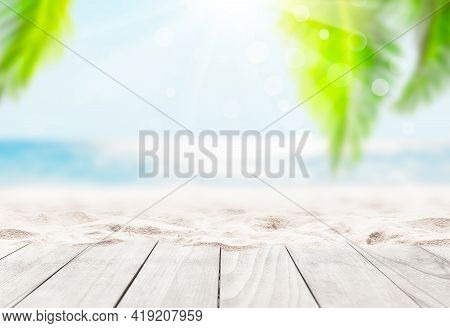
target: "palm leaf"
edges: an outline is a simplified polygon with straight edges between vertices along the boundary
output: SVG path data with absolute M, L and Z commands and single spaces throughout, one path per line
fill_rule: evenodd
M 398 109 L 402 111 L 413 111 L 422 103 L 428 101 L 441 90 L 448 86 L 450 71 L 450 39 L 449 34 L 450 10 L 448 0 L 420 1 L 416 0 L 411 3 L 415 19 L 419 19 L 428 14 L 442 7 L 443 8 L 424 23 L 424 28 L 420 31 L 419 56 L 412 74 L 405 86 L 397 104 Z
M 308 101 L 306 109 L 319 124 L 322 132 L 328 137 L 332 168 L 336 168 L 343 159 L 352 162 L 361 157 L 362 142 L 370 133 L 377 116 L 380 102 L 384 98 L 373 93 L 371 86 L 377 78 L 390 82 L 392 72 L 391 59 L 398 49 L 393 45 L 388 46 L 375 56 L 370 57 L 375 51 L 389 41 L 386 29 L 381 22 L 375 21 L 381 7 L 377 5 L 362 8 L 352 6 L 352 2 L 339 1 L 332 6 L 318 6 L 318 16 L 310 6 L 310 18 L 305 20 L 298 19 L 295 5 L 286 7 L 280 22 L 282 29 L 290 39 L 296 41 L 297 49 L 293 59 L 293 63 L 303 62 L 303 65 L 293 65 L 293 71 L 298 83 L 300 98 L 307 98 L 319 90 L 324 89 Z M 331 84 L 334 80 L 357 65 L 357 68 Z M 330 19 L 326 19 L 324 12 L 328 10 Z
M 28 84 L 32 77 L 39 67 L 42 62 L 57 48 L 53 48 L 54 42 L 51 38 L 25 19 L 0 2 L 0 99 L 4 94 L 15 95 Z M 68 23 L 68 8 L 71 0 L 11 0 L 6 4 L 22 15 L 50 34 L 56 37 L 60 36 L 63 29 Z

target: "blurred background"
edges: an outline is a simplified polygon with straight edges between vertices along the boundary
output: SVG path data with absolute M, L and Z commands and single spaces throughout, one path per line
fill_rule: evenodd
M 417 184 L 448 185 L 450 181 L 450 137 L 448 130 L 450 121 L 448 84 L 449 68 L 448 1 L 360 1 L 352 0 L 288 1 L 282 0 L 212 1 L 208 0 L 122 1 L 50 1 L 0 0 L 0 186 L 44 185 L 148 185 L 154 181 L 138 179 L 138 130 L 179 130 L 178 126 L 80 58 L 84 57 L 193 131 L 226 129 L 261 130 L 321 88 L 327 88 L 269 128 L 279 130 L 311 130 L 312 134 L 303 153 L 311 178 L 289 181 L 295 184 Z M 41 30 L 52 35 L 78 54 L 65 49 Z

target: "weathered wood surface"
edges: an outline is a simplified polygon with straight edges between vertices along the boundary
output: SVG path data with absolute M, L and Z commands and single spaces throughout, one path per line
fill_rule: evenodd
M 220 307 L 317 307 L 317 304 L 303 279 L 302 278 L 284 246 L 274 246 L 238 251 L 222 251 L 221 256 Z
M 146 242 L 122 242 L 114 244 L 106 243 L 94 246 L 89 249 L 66 266 L 22 302 L 17 307 L 114 307 L 131 281 L 151 252 L 156 242 L 148 241 Z
M 399 286 L 418 303 L 422 306 L 427 307 L 446 307 L 450 306 L 450 265 L 447 261 L 436 256 L 417 246 L 403 245 L 386 245 L 384 246 L 365 248 L 370 254 L 372 260 L 393 282 Z
M 3 242 L 1 243 L 0 244 L 0 260 L 10 255 L 28 245 L 26 244 L 21 244 L 13 243 Z
M 429 246 L 425 247 L 420 247 L 423 249 L 445 260 L 450 263 L 450 246 Z
M 22 245 L 1 248 L 4 256 L 0 261 L 0 306 L 37 307 L 177 307 L 332 307 L 444 307 L 450 305 L 450 286 L 449 249 L 444 247 L 423 248 L 415 246 L 398 245 L 382 246 L 357 246 L 344 242 L 335 242 L 325 238 L 314 246 L 289 245 L 285 246 L 273 246 L 235 251 L 221 251 L 219 247 L 200 246 L 190 247 L 166 243 L 157 243 L 150 240 L 113 243 L 108 242 L 86 248 L 86 245 L 63 245 L 47 246 L 31 244 L 17 250 Z
M 0 307 L 13 306 L 46 281 L 50 277 L 63 267 L 77 255 L 85 246 L 53 246 L 29 245 L 23 249 L 8 256 L 0 261 Z
M 119 307 L 169 307 L 173 308 L 184 307 L 216 307 L 218 302 L 219 257 L 220 249 L 206 246 L 189 247 L 159 242 L 119 304 Z
M 365 258 L 345 242 L 332 242 L 319 246 L 309 247 L 291 246 L 287 247 L 318 302 L 321 307 L 418 307 L 416 303 Z

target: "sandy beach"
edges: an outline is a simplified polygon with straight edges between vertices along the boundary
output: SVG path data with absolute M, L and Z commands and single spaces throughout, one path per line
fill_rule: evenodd
M 264 186 L 259 188 L 219 188 L 187 186 L 152 207 L 125 226 L 126 223 L 169 193 L 173 186 L 152 189 L 106 188 L 99 189 L 79 188 L 66 189 L 52 188 L 5 188 L 0 191 L 0 244 L 22 243 L 27 242 L 50 244 L 61 243 L 80 244 L 102 242 L 112 243 L 141 238 L 155 238 L 185 245 L 219 245 L 226 249 L 242 249 L 274 244 L 297 243 L 301 244 L 316 243 L 323 238 L 330 238 L 330 230 L 324 222 L 353 242 L 361 245 L 402 244 L 433 246 L 450 246 L 450 189 L 437 187 L 378 187 L 374 188 L 336 187 L 283 188 L 283 193 L 316 217 Z

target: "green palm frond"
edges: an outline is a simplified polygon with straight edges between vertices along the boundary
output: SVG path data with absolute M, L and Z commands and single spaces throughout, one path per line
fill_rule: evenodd
M 448 86 L 450 74 L 450 35 L 449 37 L 450 7 L 447 0 L 438 0 L 420 1 L 416 0 L 411 2 L 415 20 L 421 17 L 442 7 L 442 9 L 424 23 L 424 27 L 420 32 L 420 40 L 418 45 L 419 51 L 419 57 L 411 77 L 405 86 L 397 104 L 398 109 L 402 111 L 414 111 L 421 103 L 430 101 L 433 96 Z
M 306 109 L 319 124 L 322 132 L 328 137 L 332 168 L 336 168 L 343 159 L 353 161 L 361 157 L 362 142 L 370 133 L 377 116 L 380 103 L 383 97 L 373 92 L 372 85 L 379 82 L 386 86 L 392 79 L 392 58 L 397 52 L 397 48 L 393 45 L 388 46 L 375 56 L 370 55 L 389 42 L 388 36 L 392 35 L 381 22 L 375 20 L 381 16 L 374 14 L 380 10 L 379 6 L 368 6 L 364 8 L 353 6 L 351 1 L 345 2 L 340 1 L 329 7 L 323 6 L 317 8 L 319 12 L 316 19 L 314 8 L 309 9 L 310 15 L 308 19 L 299 18 L 295 4 L 286 8 L 280 21 L 282 29 L 290 39 L 295 41 L 297 49 L 293 59 L 293 70 L 298 83 L 300 98 L 306 98 L 327 86 L 323 90 L 308 101 Z M 323 17 L 324 10 L 329 10 L 332 24 Z M 349 70 L 352 71 L 331 84 L 334 80 Z
M 28 84 L 30 80 L 40 65 L 57 47 L 53 48 L 55 44 L 51 38 L 25 19 L 21 17 L 2 3 L 0 3 L 0 99 L 5 94 L 14 95 Z M 57 37 L 61 35 L 63 28 L 67 26 L 69 21 L 68 8 L 71 0 L 1 0 L 5 3 L 50 34 Z

